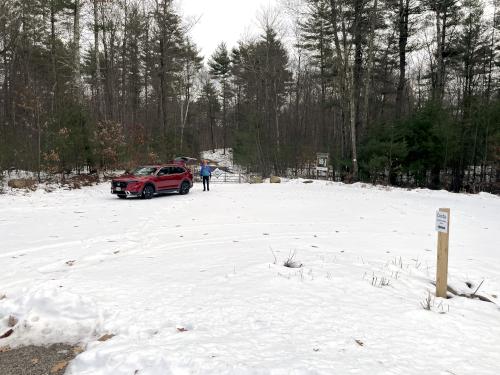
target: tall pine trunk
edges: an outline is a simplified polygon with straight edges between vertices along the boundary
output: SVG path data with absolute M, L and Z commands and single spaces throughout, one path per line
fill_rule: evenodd
M 396 120 L 400 120 L 402 113 L 403 99 L 406 83 L 406 60 L 408 37 L 409 6 L 410 0 L 399 0 L 398 11 L 398 21 L 399 41 L 398 45 L 399 59 L 399 76 L 396 97 Z
M 98 8 L 99 0 L 94 0 L 93 6 L 94 18 L 94 49 L 95 67 L 96 71 L 95 76 L 95 80 L 96 102 L 97 114 L 98 120 L 102 115 L 104 106 L 102 101 L 101 86 L 101 68 L 100 63 L 99 40 L 99 23 Z
M 374 63 L 374 57 L 375 53 L 374 49 L 375 29 L 375 24 L 377 19 L 378 9 L 378 0 L 374 0 L 373 8 L 371 12 L 370 19 L 370 33 L 368 45 L 367 58 L 367 71 L 365 77 L 364 83 L 362 119 L 361 125 L 363 130 L 366 130 L 368 126 L 368 119 L 370 99 L 370 94 Z
M 55 46 L 56 40 L 55 25 L 56 19 L 55 0 L 51 0 L 50 5 L 50 12 L 51 34 L 50 44 L 51 52 L 51 59 L 52 81 L 51 106 L 51 112 L 53 115 L 56 109 L 57 91 L 57 84 L 58 80 L 57 76 L 56 55 L 56 44 Z
M 83 90 L 81 78 L 81 57 L 80 34 L 80 28 L 81 6 L 81 0 L 74 0 L 73 38 L 73 57 L 74 83 L 76 96 L 78 103 L 81 103 L 83 99 Z

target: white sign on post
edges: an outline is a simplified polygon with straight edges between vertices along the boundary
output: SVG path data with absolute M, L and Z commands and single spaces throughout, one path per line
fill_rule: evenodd
M 218 179 L 219 179 L 223 173 L 219 168 L 217 168 L 211 173 Z
M 436 211 L 436 231 L 439 232 L 444 233 L 448 233 L 448 231 L 449 217 L 447 212 L 440 211 Z

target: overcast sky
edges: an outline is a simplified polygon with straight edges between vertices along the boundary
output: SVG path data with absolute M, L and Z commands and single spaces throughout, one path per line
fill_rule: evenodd
M 210 56 L 220 42 L 225 41 L 229 49 L 237 44 L 237 43 L 244 35 L 256 33 L 258 29 L 257 14 L 263 10 L 276 4 L 278 0 L 177 0 L 179 6 L 184 16 L 190 18 L 200 18 L 198 22 L 193 28 L 190 33 L 194 41 L 202 51 L 202 54 L 207 58 Z

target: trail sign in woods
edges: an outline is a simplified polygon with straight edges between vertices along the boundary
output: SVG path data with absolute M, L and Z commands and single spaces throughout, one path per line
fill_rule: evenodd
M 329 165 L 329 153 L 317 153 L 316 175 L 316 178 L 324 178 L 328 179 Z
M 216 168 L 212 173 L 217 179 L 220 178 L 223 173 L 219 168 Z
M 447 298 L 447 285 L 448 263 L 449 237 L 450 221 L 450 208 L 441 208 L 436 214 L 436 230 L 438 233 L 437 256 L 436 290 L 436 297 Z

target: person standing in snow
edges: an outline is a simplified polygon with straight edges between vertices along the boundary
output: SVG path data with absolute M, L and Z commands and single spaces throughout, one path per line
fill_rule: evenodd
M 202 177 L 203 181 L 203 191 L 209 191 L 209 183 L 211 176 L 211 170 L 206 160 L 203 160 L 202 165 L 200 171 L 200 176 Z

